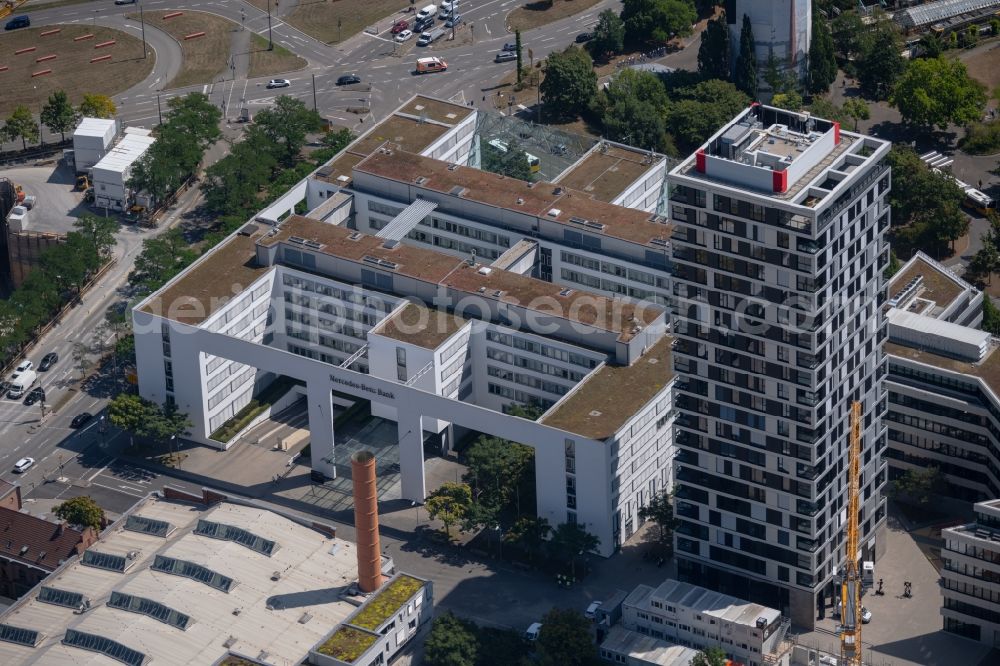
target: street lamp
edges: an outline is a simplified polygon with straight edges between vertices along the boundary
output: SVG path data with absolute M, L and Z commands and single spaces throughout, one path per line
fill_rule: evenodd
M 497 524 L 493 528 L 496 533 L 497 531 L 498 539 L 498 559 L 502 561 L 502 545 L 503 533 L 501 525 Z
M 271 0 L 268 0 L 267 12 L 268 22 L 268 51 L 273 51 L 272 27 L 271 20 Z
M 145 38 L 144 27 L 143 8 L 141 3 L 139 4 L 141 28 L 143 47 L 143 58 L 146 59 L 147 55 L 147 46 Z

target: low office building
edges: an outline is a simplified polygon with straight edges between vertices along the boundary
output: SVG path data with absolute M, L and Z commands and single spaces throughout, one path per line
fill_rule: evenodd
M 250 502 L 239 502 L 208 492 L 199 498 L 168 490 L 168 497 L 152 495 L 137 504 L 106 531 L 101 541 L 62 566 L 0 616 L 0 663 L 50 665 L 83 663 L 176 664 L 252 663 L 273 666 L 292 666 L 302 663 L 313 647 L 356 610 L 357 604 L 342 594 L 357 577 L 356 545 L 336 538 L 333 527 L 285 516 Z
M 699 654 L 699 650 L 672 643 L 617 626 L 614 626 L 599 647 L 599 654 L 605 661 L 633 666 L 689 666 L 694 658 Z
M 983 294 L 925 255 L 918 253 L 894 276 L 888 287 L 888 370 L 887 452 L 890 478 L 897 477 L 909 469 L 940 468 L 948 495 L 972 501 L 1000 496 L 1000 355 L 993 337 L 977 327 L 981 324 Z
M 941 551 L 943 566 L 941 570 L 942 613 L 944 630 L 996 647 L 1000 645 L 1000 499 L 975 504 L 975 522 L 942 530 L 945 546 Z
M 150 130 L 136 127 L 127 127 L 120 141 L 91 168 L 92 177 L 91 182 L 95 196 L 94 203 L 95 207 L 118 211 L 126 210 L 135 202 L 135 194 L 128 185 L 133 166 L 156 141 Z
M 646 585 L 638 585 L 622 604 L 622 626 L 627 630 L 674 644 L 697 649 L 719 646 L 731 659 L 747 666 L 761 666 L 765 664 L 788 664 L 791 645 L 785 638 L 791 622 L 777 610 L 745 601 L 698 586 L 674 580 L 667 580 L 656 588 Z
M 101 160 L 111 149 L 119 132 L 118 120 L 111 119 L 83 117 L 80 121 L 73 133 L 72 165 L 77 173 L 86 172 Z

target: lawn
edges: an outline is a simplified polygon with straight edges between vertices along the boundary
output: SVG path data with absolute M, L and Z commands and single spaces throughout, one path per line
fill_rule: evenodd
M 64 89 L 73 104 L 79 103 L 85 93 L 97 93 L 111 96 L 121 92 L 143 80 L 152 70 L 155 60 L 154 54 L 142 59 L 142 41 L 118 30 L 87 25 L 63 25 L 59 33 L 41 38 L 38 34 L 54 27 L 29 28 L 4 33 L 0 39 L 0 67 L 5 66 L 10 69 L 0 72 L 0 84 L 4 92 L 0 96 L 0 115 L 7 116 L 17 105 L 25 104 L 36 114 L 52 92 Z M 118 42 L 112 47 L 95 50 L 94 45 L 111 39 Z M 90 59 L 104 55 L 112 55 L 110 60 L 90 64 Z M 20 55 L 13 55 L 16 50 L 36 46 L 36 51 Z M 53 73 L 32 78 L 31 73 L 50 68 Z M 37 59 L 52 54 L 58 55 L 56 59 L 37 63 Z M 92 33 L 94 38 L 75 42 L 73 38 Z
M 231 47 L 231 32 L 240 29 L 234 23 L 217 16 L 201 12 L 186 11 L 180 16 L 164 20 L 163 16 L 168 12 L 144 12 L 145 22 L 173 36 L 179 42 L 183 56 L 183 63 L 177 75 L 165 85 L 164 89 L 180 88 L 196 84 L 212 83 L 228 73 L 228 65 Z M 203 31 L 206 35 L 185 41 L 184 36 Z M 139 15 L 135 14 L 129 17 L 137 19 Z
M 997 65 L 1000 54 L 1000 40 L 974 48 L 959 55 L 959 59 L 966 65 L 969 75 L 978 80 L 986 86 L 988 91 L 993 91 L 1000 87 L 1000 69 Z
M 300 70 L 308 65 L 306 61 L 278 44 L 274 44 L 273 51 L 267 51 L 267 39 L 255 34 L 251 37 L 251 45 L 249 71 L 249 77 L 256 77 L 272 75 Z
M 366 0 L 362 3 L 351 0 L 333 0 L 329 2 L 312 0 L 304 0 L 297 5 L 290 15 L 284 19 L 287 23 L 313 37 L 329 44 L 337 43 L 380 22 L 379 30 L 383 31 L 390 27 L 388 18 L 399 12 L 410 4 L 407 0 Z M 342 23 L 338 29 L 338 21 Z
M 519 30 L 523 32 L 563 19 L 586 10 L 598 4 L 599 0 L 553 0 L 551 6 L 544 0 L 537 0 L 531 2 L 527 2 L 509 13 L 506 20 L 507 29 L 512 32 Z

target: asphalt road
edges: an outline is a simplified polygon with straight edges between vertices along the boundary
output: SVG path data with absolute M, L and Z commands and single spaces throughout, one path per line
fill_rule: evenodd
M 279 93 L 301 98 L 311 107 L 315 95 L 319 111 L 336 123 L 363 130 L 418 92 L 465 102 L 481 100 L 515 67 L 513 63 L 494 64 L 493 56 L 511 36 L 504 27 L 506 15 L 522 0 L 469 0 L 461 6 L 466 23 L 474 26 L 475 42 L 449 48 L 440 41 L 432 52 L 411 44 L 396 46 L 388 30 L 392 21 L 383 21 L 381 34 L 361 33 L 334 47 L 317 41 L 274 16 L 270 24 L 274 41 L 308 60 L 308 68 L 286 75 L 292 86 L 276 91 L 265 88 L 267 79 L 224 79 L 207 84 L 166 91 L 162 87 L 175 75 L 180 63 L 180 52 L 175 40 L 147 24 L 145 32 L 147 42 L 157 55 L 156 66 L 146 80 L 114 97 L 124 124 L 152 127 L 170 97 L 200 90 L 226 111 L 227 118 L 236 119 L 242 106 L 256 111 L 270 104 Z M 31 13 L 32 25 L 94 22 L 139 36 L 141 32 L 138 22 L 124 17 L 137 11 L 137 6 L 117 7 L 107 0 L 50 9 L 39 9 Z M 620 0 L 605 0 L 583 13 L 523 34 L 524 49 L 531 49 L 536 61 L 572 42 L 576 34 L 594 25 L 601 10 L 620 7 Z M 245 28 L 267 38 L 267 14 L 240 0 L 205 2 L 198 0 L 144 0 L 143 7 L 149 10 L 192 10 L 212 12 L 239 24 L 243 15 Z M 416 58 L 431 54 L 444 58 L 450 64 L 449 71 L 428 76 L 414 75 Z M 345 73 L 359 73 L 366 85 L 342 88 L 335 86 L 336 78 Z M 363 117 L 346 111 L 347 107 L 369 104 L 371 112 Z M 46 142 L 56 139 L 45 131 Z

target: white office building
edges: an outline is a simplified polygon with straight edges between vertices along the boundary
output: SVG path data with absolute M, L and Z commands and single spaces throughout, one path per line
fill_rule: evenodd
M 801 626 L 813 626 L 817 605 L 828 602 L 842 561 L 850 403 L 863 402 L 860 560 L 875 560 L 885 547 L 879 534 L 885 523 L 884 393 L 886 319 L 879 306 L 885 301 L 883 272 L 890 252 L 883 235 L 889 224 L 888 142 L 842 131 L 838 123 L 755 104 L 717 132 L 702 148 L 670 172 L 673 280 L 676 298 L 675 349 L 677 423 L 676 508 L 681 523 L 675 534 L 680 578 L 777 608 Z
M 942 613 L 944 630 L 978 641 L 994 648 L 1000 647 L 1000 499 L 976 503 L 974 522 L 941 530 L 945 545 L 941 552 L 943 566 L 941 570 Z
M 729 659 L 747 666 L 761 666 L 765 664 L 788 664 L 791 644 L 785 640 L 790 623 L 778 610 L 739 599 L 695 585 L 674 580 L 667 580 L 658 586 L 638 585 L 622 603 L 622 627 L 627 630 L 672 644 L 699 650 L 717 646 L 726 653 Z
M 328 477 L 334 475 L 333 413 L 352 401 L 370 400 L 373 414 L 398 423 L 402 497 L 420 502 L 427 494 L 423 468 L 423 439 L 437 436 L 447 449 L 458 430 L 482 432 L 535 448 L 538 514 L 554 524 L 577 521 L 601 539 L 600 553 L 610 554 L 639 527 L 638 509 L 670 486 L 673 419 L 671 345 L 665 308 L 668 223 L 650 213 L 606 203 L 567 186 L 524 183 L 446 161 L 469 159 L 475 110 L 417 96 L 134 309 L 140 395 L 158 403 L 173 402 L 192 419 L 191 440 L 226 449 L 236 441 L 217 441 L 211 436 L 279 375 L 296 381 L 307 398 L 313 470 Z M 560 279 L 562 269 L 586 259 L 593 264 L 580 270 L 594 277 L 592 290 L 582 280 Z M 511 405 L 534 405 L 544 413 L 536 422 L 506 414 Z M 299 203 L 310 212 L 290 215 Z

